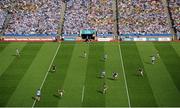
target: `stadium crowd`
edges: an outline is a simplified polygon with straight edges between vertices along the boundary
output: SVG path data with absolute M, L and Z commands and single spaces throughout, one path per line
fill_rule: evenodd
M 10 0 L 3 0 L 5 1 L 1 3 L 5 6 L 3 7 L 9 7 L 12 13 L 12 17 L 10 21 L 7 29 L 5 33 L 8 34 L 34 34 L 32 33 L 41 34 L 48 34 L 57 33 L 57 29 L 60 17 L 60 14 L 61 4 L 59 0 L 35 0 L 37 1 L 31 0 L 27 1 L 23 0 L 19 0 L 14 3 L 14 7 L 12 4 L 12 1 Z M 7 6 L 10 5 L 11 7 Z
M 90 27 L 87 20 L 88 10 L 87 6 L 88 6 L 90 1 L 88 0 L 69 0 L 71 1 L 67 2 L 67 6 L 65 15 L 65 19 L 63 31 L 64 34 L 79 34 L 79 30 L 85 28 L 85 29 L 89 29 Z
M 170 33 L 170 29 L 168 23 L 167 14 L 165 11 L 165 9 L 161 0 L 121 0 L 123 1 L 119 1 L 118 5 L 119 13 L 119 32 L 120 34 L 137 33 Z
M 61 16 L 60 12 L 61 8 L 61 0 L 17 0 L 19 1 L 13 0 L 0 0 L 0 28 L 2 28 L 3 23 L 5 19 L 6 13 L 7 15 L 7 10 L 12 13 L 12 17 L 9 23 L 5 33 L 8 34 L 48 34 L 57 33 L 57 29 Z M 170 33 L 170 28 L 168 24 L 167 12 L 165 11 L 165 7 L 162 2 L 162 0 L 122 0 L 118 2 L 118 20 L 119 32 L 120 34 L 137 33 Z M 92 29 L 96 30 L 98 34 L 111 34 L 113 30 L 113 26 L 114 22 L 113 17 L 112 0 L 68 0 L 67 7 L 65 15 L 65 19 L 63 31 L 64 34 L 79 34 L 79 31 L 83 29 Z M 169 0 L 170 3 L 170 7 L 175 24 L 174 26 L 179 30 L 180 20 L 180 8 L 178 0 Z
M 174 26 L 180 33 L 180 1 L 178 0 L 174 1 L 176 0 L 169 0 L 169 6 L 172 14 L 172 18 L 174 21 Z M 179 2 L 178 3 L 178 1 L 179 1 Z
M 67 4 L 67 10 L 65 16 L 64 31 L 62 31 L 66 34 L 79 34 L 79 31 L 83 29 L 93 29 L 97 31 L 97 33 L 101 34 L 105 34 L 112 33 L 113 24 L 113 20 L 112 16 L 113 16 L 112 4 L 112 0 L 70 0 Z
M 0 8 L 0 31 L 1 31 L 3 24 L 5 20 L 6 15 L 7 13 Z

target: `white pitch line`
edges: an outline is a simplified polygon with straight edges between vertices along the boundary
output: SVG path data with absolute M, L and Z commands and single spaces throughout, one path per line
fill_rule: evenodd
M 49 66 L 48 71 L 47 71 L 42 83 L 40 87 L 40 91 L 41 90 L 44 84 L 50 70 L 54 60 L 56 56 L 61 45 L 61 43 L 60 43 L 57 48 L 52 60 Z M 32 108 L 34 108 L 35 105 L 37 101 L 35 99 L 34 102 L 32 106 Z
M 84 96 L 84 92 L 85 86 L 83 85 L 82 95 L 81 102 L 83 102 Z
M 131 108 L 131 104 L 129 95 L 129 91 L 128 90 L 126 77 L 125 72 L 123 60 L 122 54 L 120 46 L 120 44 L 118 45 L 119 47 L 119 52 L 121 59 L 123 72 L 123 77 L 124 75 L 126 89 L 128 101 L 129 108 Z

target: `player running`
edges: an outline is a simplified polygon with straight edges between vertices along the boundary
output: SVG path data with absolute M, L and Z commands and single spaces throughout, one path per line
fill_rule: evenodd
M 141 68 L 139 68 L 138 71 L 138 75 L 143 77 L 144 73 L 143 69 Z
M 36 92 L 36 95 L 34 99 L 38 101 L 40 101 L 41 93 L 40 89 L 39 88 Z
M 108 60 L 107 59 L 107 54 L 104 54 L 104 61 Z
M 64 90 L 62 89 L 58 89 L 57 94 L 56 95 L 60 97 L 62 97 L 64 94 Z
M 114 80 L 117 79 L 118 75 L 118 73 L 114 72 L 113 71 L 112 76 Z
M 86 58 L 87 54 L 85 50 L 84 53 L 84 58 Z
M 102 93 L 105 94 L 106 94 L 108 87 L 105 82 L 104 84 L 103 82 L 103 89 Z
M 156 57 L 153 55 L 151 58 L 152 65 L 153 64 L 155 64 Z
M 157 59 L 160 58 L 159 52 L 157 50 L 155 54 Z
M 102 71 L 100 76 L 101 78 L 105 78 L 106 74 L 106 72 L 104 71 Z
M 16 56 L 20 56 L 20 53 L 18 48 L 16 48 Z
M 56 65 L 52 65 L 52 71 L 55 72 L 56 70 Z

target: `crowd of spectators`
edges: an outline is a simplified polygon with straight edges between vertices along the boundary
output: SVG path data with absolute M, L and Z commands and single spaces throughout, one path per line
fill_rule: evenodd
M 91 12 L 88 17 L 89 19 L 90 17 L 90 21 L 94 27 L 95 29 L 96 27 L 97 32 L 101 34 L 112 34 L 114 21 L 113 18 L 113 9 L 112 5 L 113 1 L 111 0 L 92 0 L 91 11 Z
M 12 14 L 12 17 L 4 34 L 57 34 L 58 25 L 60 21 L 61 14 L 60 13 L 62 0 L 0 0 L 0 30 L 8 13 Z M 118 22 L 119 30 L 118 30 L 120 34 L 139 33 L 170 33 L 170 27 L 168 23 L 168 16 L 163 3 L 163 0 L 117 0 L 118 10 Z M 113 31 L 114 20 L 113 19 L 113 5 L 112 7 L 113 0 L 67 0 L 67 4 L 65 16 L 65 21 L 63 27 L 63 34 L 79 34 L 80 30 L 87 29 L 91 29 L 96 30 L 98 34 L 111 34 Z M 180 30 L 180 4 L 179 0 L 166 0 L 169 1 L 169 5 L 172 17 L 174 21 L 174 27 L 178 30 Z
M 112 4 L 112 0 L 69 0 L 67 3 L 67 5 L 65 17 L 65 21 L 63 30 L 64 34 L 79 34 L 79 31 L 85 29 L 93 29 L 97 31 L 97 33 L 101 34 L 105 34 L 112 33 L 113 25 L 113 15 Z
M 8 25 L 8 27 L 6 30 L 5 34 L 50 34 L 57 33 L 57 28 L 59 23 L 60 17 L 61 1 L 57 0 L 27 0 L 29 1 L 21 0 L 15 1 L 13 5 L 12 2 L 12 0 L 4 0 L 3 4 L 6 9 L 8 6 L 8 11 L 10 11 L 12 15 L 12 17 Z M 11 4 L 10 5 L 10 6 L 7 5 Z
M 82 29 L 88 29 L 90 28 L 90 24 L 89 26 L 87 18 L 88 12 L 88 8 L 90 1 L 91 0 L 69 0 L 67 3 L 66 11 L 65 16 L 65 20 L 63 29 L 63 33 L 66 34 L 79 34 L 79 30 Z
M 171 12 L 172 18 L 174 21 L 174 26 L 180 33 L 180 0 L 169 0 L 169 7 Z
M 170 28 L 168 24 L 168 16 L 162 1 L 160 0 L 121 0 L 123 1 L 119 1 L 118 5 L 119 13 L 119 32 L 120 34 L 137 33 L 145 33 L 143 34 L 150 33 L 170 33 Z
M 1 31 L 3 24 L 5 20 L 6 15 L 7 13 L 1 9 L 0 10 L 0 31 Z

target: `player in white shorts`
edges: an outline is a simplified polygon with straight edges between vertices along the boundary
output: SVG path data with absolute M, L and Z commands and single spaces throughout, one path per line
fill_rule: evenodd
M 143 69 L 139 69 L 140 74 L 143 78 L 144 73 Z
M 154 64 L 156 59 L 157 58 L 153 55 L 151 58 L 152 65 L 153 64 Z
M 102 71 L 101 74 L 101 78 L 104 78 L 106 76 L 106 72 L 104 71 Z
M 112 76 L 114 80 L 117 79 L 118 75 L 118 73 L 114 72 L 113 71 Z
M 107 59 L 107 54 L 105 54 L 104 57 L 104 61 L 108 60 Z
M 60 90 L 59 88 L 58 93 L 58 94 L 61 98 L 63 96 L 64 92 L 64 90 Z
M 84 58 L 86 58 L 87 54 L 84 50 Z
M 41 94 L 41 90 L 39 88 L 36 93 L 36 95 L 35 99 L 38 101 L 40 101 Z
M 108 87 L 104 82 L 103 86 L 103 90 L 102 93 L 105 94 L 106 94 Z
M 16 48 L 16 55 L 19 56 L 20 56 L 20 53 L 18 48 Z

